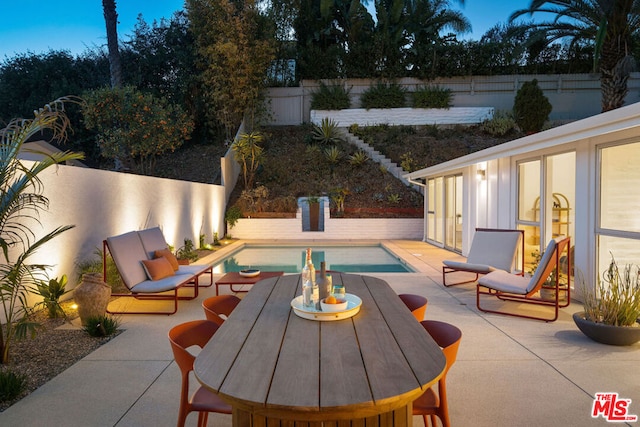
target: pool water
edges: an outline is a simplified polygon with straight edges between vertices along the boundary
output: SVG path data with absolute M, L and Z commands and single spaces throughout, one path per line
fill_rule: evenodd
M 402 260 L 390 252 L 381 245 L 359 246 L 324 246 L 312 246 L 312 260 L 315 267 L 319 272 L 321 261 L 326 261 L 326 269 L 349 273 L 380 272 L 406 273 L 414 271 Z M 306 251 L 307 246 L 278 246 L 246 245 L 213 265 L 213 273 L 220 273 L 235 272 L 250 268 L 265 271 L 282 271 L 286 273 L 296 273 L 301 271 L 305 261 Z

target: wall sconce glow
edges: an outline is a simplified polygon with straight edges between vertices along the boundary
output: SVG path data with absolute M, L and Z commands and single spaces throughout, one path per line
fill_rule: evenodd
M 477 172 L 477 179 L 480 181 L 486 180 L 486 171 L 483 169 L 478 169 Z

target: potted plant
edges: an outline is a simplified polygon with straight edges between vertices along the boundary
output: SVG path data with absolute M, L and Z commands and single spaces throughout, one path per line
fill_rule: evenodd
M 622 269 L 619 268 L 613 256 L 609 267 L 598 281 L 598 286 L 594 289 L 588 289 L 582 284 L 584 311 L 573 314 L 574 322 L 583 333 L 595 341 L 612 345 L 633 345 L 640 340 L 640 325 L 638 321 L 640 314 L 640 271 L 637 266 L 627 265 Z
M 540 290 L 540 298 L 546 301 L 555 301 L 556 296 L 555 275 L 555 268 L 548 277 Z M 533 276 L 544 253 L 536 250 L 537 251 L 532 252 L 533 262 L 528 275 Z M 559 286 L 560 290 L 559 301 L 564 302 L 567 298 L 567 283 L 560 283 Z M 560 273 L 565 273 L 567 272 L 561 269 Z M 558 276 L 562 278 L 562 275 Z

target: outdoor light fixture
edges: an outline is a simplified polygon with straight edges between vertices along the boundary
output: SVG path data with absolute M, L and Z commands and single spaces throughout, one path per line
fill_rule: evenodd
M 477 179 L 480 180 L 485 180 L 486 178 L 486 171 L 483 169 L 478 169 L 477 172 Z

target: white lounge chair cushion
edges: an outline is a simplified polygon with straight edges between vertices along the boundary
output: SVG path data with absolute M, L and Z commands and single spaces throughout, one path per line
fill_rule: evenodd
M 178 271 L 175 272 L 176 275 L 183 275 L 187 274 L 195 276 L 199 276 L 212 267 L 208 265 L 197 265 L 191 264 L 193 265 L 180 265 Z
M 507 272 L 503 270 L 496 270 L 482 277 L 478 280 L 478 284 L 497 291 L 523 295 L 526 295 L 528 286 L 531 279 L 527 277 L 524 277 Z
M 140 260 L 147 259 L 147 254 L 136 231 L 133 231 L 116 236 L 107 238 L 109 250 L 126 287 L 131 289 L 138 284 L 147 281 L 147 276 Z
M 444 260 L 443 263 L 448 267 L 458 270 L 465 270 L 478 273 L 485 274 L 495 270 L 492 266 L 483 264 L 472 264 L 458 261 L 448 260 Z
M 512 271 L 514 266 L 514 261 L 518 243 L 521 237 L 521 233 L 517 231 L 477 231 L 474 236 L 467 260 L 467 264 L 487 265 L 499 270 Z
M 165 240 L 162 230 L 158 227 L 153 227 L 145 230 L 141 230 L 137 232 L 144 248 L 147 253 L 147 259 L 153 259 L 155 255 L 156 250 L 168 249 L 168 245 Z
M 173 276 L 167 277 L 156 281 L 148 280 L 141 282 L 130 288 L 130 291 L 136 293 L 156 293 L 168 291 L 173 291 L 177 287 L 189 281 L 189 277 L 185 275 L 175 275 Z
M 479 285 L 502 292 L 506 292 L 516 294 L 525 295 L 534 289 L 539 280 L 542 280 L 542 275 L 546 267 L 553 257 L 556 247 L 556 240 L 551 239 L 537 268 L 532 277 L 524 277 L 501 270 L 494 271 L 482 277 L 478 281 Z

